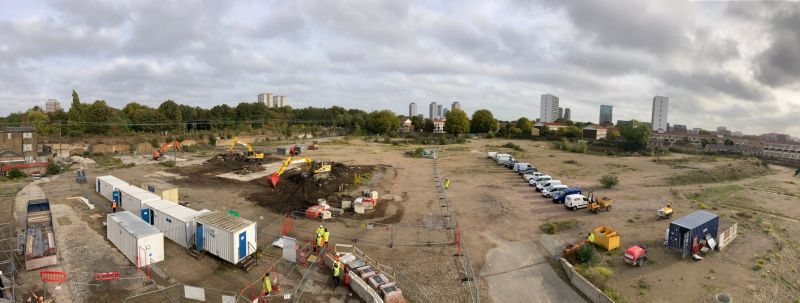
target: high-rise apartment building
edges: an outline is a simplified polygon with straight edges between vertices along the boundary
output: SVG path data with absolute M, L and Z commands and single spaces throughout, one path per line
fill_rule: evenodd
M 266 107 L 273 107 L 273 97 L 271 93 L 263 93 L 258 95 L 258 102 L 262 103 L 266 105 Z
M 437 105 L 437 108 L 436 115 L 438 118 L 442 118 L 443 116 L 443 105 Z
M 600 108 L 599 120 L 599 124 L 604 126 L 613 124 L 612 114 L 613 112 L 613 106 L 609 105 L 601 105 Z
M 409 115 L 408 113 L 409 118 L 417 115 L 417 109 L 416 104 L 415 102 L 411 102 L 409 105 Z
M 279 102 L 275 105 L 278 107 L 282 107 L 286 106 L 285 100 L 285 96 L 279 96 Z
M 44 110 L 45 113 L 53 113 L 61 109 L 60 103 L 55 99 L 48 99 L 46 102 Z
M 654 96 L 653 101 L 651 123 L 652 130 L 658 132 L 664 132 L 668 130 L 667 122 L 668 116 L 668 110 L 669 98 L 662 96 Z
M 564 108 L 564 113 L 563 118 L 566 120 L 571 121 L 571 109 L 569 108 Z
M 540 121 L 546 123 L 550 123 L 555 121 L 559 116 L 559 98 L 551 94 L 541 94 L 540 113 Z
M 558 109 L 559 113 L 558 114 L 558 118 L 560 119 L 564 117 L 564 108 L 560 107 Z
M 442 114 L 442 118 L 445 118 L 446 116 L 450 111 L 450 109 L 446 108 L 444 108 Z
M 461 107 L 460 102 L 456 101 L 454 101 L 451 106 L 451 111 L 453 111 L 457 109 L 459 109 L 460 111 Z
M 433 120 L 433 119 L 437 118 L 437 103 L 435 102 L 431 102 L 429 106 L 429 119 Z

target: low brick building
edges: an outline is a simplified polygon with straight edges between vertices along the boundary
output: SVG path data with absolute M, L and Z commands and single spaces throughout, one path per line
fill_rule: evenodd
M 37 153 L 39 148 L 37 143 L 38 137 L 35 128 L 31 127 L 5 127 L 0 129 L 0 162 L 7 163 L 17 163 L 21 162 L 30 163 L 37 161 Z M 20 156 L 22 157 L 22 161 L 18 161 Z

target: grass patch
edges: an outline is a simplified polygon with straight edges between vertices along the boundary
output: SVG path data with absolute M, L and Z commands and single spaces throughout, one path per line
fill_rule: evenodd
M 523 151 L 525 150 L 518 145 L 512 142 L 508 142 L 503 145 L 500 147 L 510 148 L 516 151 Z
M 571 160 L 567 160 L 563 161 L 563 163 L 568 164 L 578 164 L 578 162 L 576 160 L 572 159 Z
M 176 162 L 174 161 L 163 161 L 158 163 L 161 165 L 167 167 L 174 167 L 176 166 Z
M 576 228 L 580 225 L 580 221 L 575 219 L 569 219 L 569 220 L 546 222 L 539 226 L 540 230 L 548 234 L 554 234 L 558 232 L 563 231 L 570 230 Z
M 768 167 L 764 166 L 757 162 L 751 161 L 741 163 L 737 163 L 737 165 L 730 164 L 716 167 L 715 168 L 694 170 L 684 174 L 678 175 L 668 178 L 668 184 L 672 186 L 699 184 L 714 183 L 738 180 L 771 174 L 773 172 Z
M 92 157 L 98 167 L 107 167 L 118 166 L 122 164 L 122 160 L 119 159 L 110 155 L 97 155 Z

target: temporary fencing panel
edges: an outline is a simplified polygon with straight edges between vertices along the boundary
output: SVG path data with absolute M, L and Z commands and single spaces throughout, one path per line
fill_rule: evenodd
M 128 183 L 111 175 L 106 176 L 102 176 L 96 177 L 95 182 L 95 191 L 105 198 L 109 201 L 114 201 L 114 192 L 118 190 L 121 187 L 130 185 Z
M 151 261 L 154 262 L 159 262 L 164 260 L 164 253 L 163 234 L 159 230 L 145 222 L 138 216 L 128 211 L 107 214 L 107 238 L 133 263 L 138 267 L 149 265 Z
M 245 257 L 254 252 L 253 248 L 257 247 L 256 236 L 256 223 L 239 217 L 234 217 L 222 212 L 215 211 L 200 215 L 195 218 L 195 222 L 203 227 L 197 227 L 197 232 L 202 234 L 195 235 L 198 237 L 197 243 L 202 244 L 202 249 L 221 258 L 231 263 L 236 264 Z

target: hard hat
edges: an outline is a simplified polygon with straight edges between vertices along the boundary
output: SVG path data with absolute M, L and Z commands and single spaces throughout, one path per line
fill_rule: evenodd
M 321 228 L 324 228 L 323 225 L 318 226 Z

